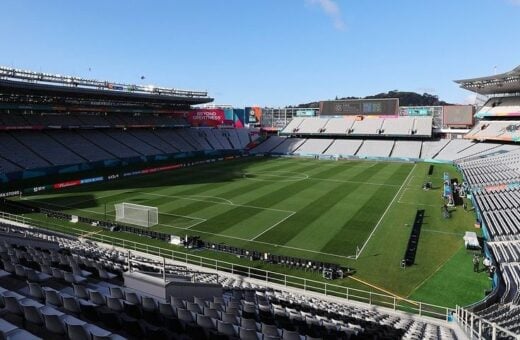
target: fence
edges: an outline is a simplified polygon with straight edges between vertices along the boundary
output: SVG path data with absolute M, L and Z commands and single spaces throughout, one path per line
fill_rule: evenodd
M 459 325 L 466 333 L 470 339 L 520 339 L 520 335 L 514 333 L 504 328 L 497 325 L 497 324 L 484 319 L 469 311 L 460 306 L 456 306 L 456 320 Z
M 156 246 L 97 233 L 87 233 L 79 229 L 66 231 L 72 235 L 114 246 L 120 247 L 130 250 L 138 251 L 191 265 L 195 265 L 212 269 L 218 272 L 229 273 L 263 281 L 267 283 L 273 283 L 287 287 L 297 288 L 309 292 L 321 293 L 327 296 L 338 297 L 351 301 L 355 301 L 377 306 L 389 308 L 397 311 L 401 311 L 450 321 L 454 310 L 450 308 L 411 300 L 389 295 L 372 292 L 296 276 L 266 270 L 220 260 L 171 249 Z M 28 218 L 24 218 L 25 223 L 47 229 L 41 222 Z M 5 213 L 1 215 L 4 219 L 13 220 L 20 217 Z

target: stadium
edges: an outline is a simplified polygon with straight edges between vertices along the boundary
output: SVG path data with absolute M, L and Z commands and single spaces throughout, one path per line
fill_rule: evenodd
M 0 215 L 2 271 L 0 276 L 1 332 L 5 338 L 119 339 L 124 338 L 197 339 L 353 339 L 396 338 L 413 339 L 518 338 L 520 331 L 518 283 L 520 279 L 519 183 L 520 69 L 492 76 L 455 81 L 464 89 L 489 97 L 477 110 L 467 105 L 418 107 L 400 106 L 398 99 L 351 99 L 320 102 L 320 107 L 303 109 L 240 108 L 209 106 L 213 99 L 205 92 L 104 81 L 0 67 Z

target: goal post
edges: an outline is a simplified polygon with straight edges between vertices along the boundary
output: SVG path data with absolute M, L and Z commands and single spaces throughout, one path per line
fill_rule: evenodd
M 136 204 L 123 202 L 115 204 L 115 208 L 116 216 L 115 221 L 120 222 L 136 225 L 144 227 L 151 227 L 158 224 L 158 208 L 156 207 L 147 206 Z

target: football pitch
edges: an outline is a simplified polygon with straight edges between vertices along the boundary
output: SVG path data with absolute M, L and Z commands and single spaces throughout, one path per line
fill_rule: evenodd
M 274 159 L 264 162 L 249 162 L 245 168 L 239 169 L 222 164 L 215 164 L 210 167 L 188 169 L 166 175 L 136 180 L 146 186 L 139 188 L 97 190 L 84 194 L 71 190 L 62 194 L 41 195 L 25 198 L 41 206 L 83 216 L 115 220 L 115 203 L 126 202 L 159 207 L 159 223 L 150 230 L 177 235 L 199 235 L 206 240 L 263 250 L 295 250 L 306 253 L 306 257 L 315 258 L 319 254 L 340 257 L 348 257 L 356 254 L 356 248 L 361 249 L 388 206 L 397 194 L 413 168 L 412 164 L 398 163 L 349 162 Z M 124 183 L 118 182 L 110 187 L 124 187 Z
M 159 207 L 159 223 L 152 230 L 179 236 L 196 235 L 207 241 L 277 254 L 337 263 L 355 268 L 357 283 L 388 292 L 444 305 L 474 302 L 489 285 L 485 275 L 471 276 L 471 254 L 464 250 L 462 240 L 464 231 L 473 230 L 474 212 L 466 212 L 461 207 L 453 208 L 452 218 L 445 220 L 440 214 L 442 175 L 446 170 L 454 177 L 460 176 L 452 166 L 435 164 L 432 176 L 428 175 L 429 164 L 364 161 L 332 161 L 290 158 L 262 158 L 256 157 L 208 164 L 156 174 L 23 197 L 26 203 L 87 217 L 111 220 L 115 218 L 114 204 L 125 202 Z M 424 209 L 426 213 L 416 258 L 416 264 L 406 269 L 400 267 L 417 209 Z M 438 285 L 446 285 L 443 275 L 459 275 L 458 279 L 450 283 L 445 297 L 435 291 Z M 432 180 L 434 189 L 429 191 L 421 190 L 425 180 Z

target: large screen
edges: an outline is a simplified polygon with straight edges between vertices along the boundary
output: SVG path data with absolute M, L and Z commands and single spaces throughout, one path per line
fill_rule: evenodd
M 324 101 L 320 102 L 320 115 L 368 115 L 385 116 L 389 115 L 396 116 L 398 113 L 399 103 L 399 99 L 395 98 L 388 99 L 360 99 L 346 100 Z
M 473 106 L 469 105 L 454 105 L 450 106 L 444 106 L 443 115 L 443 126 L 469 126 L 473 125 L 473 120 L 474 110 Z

